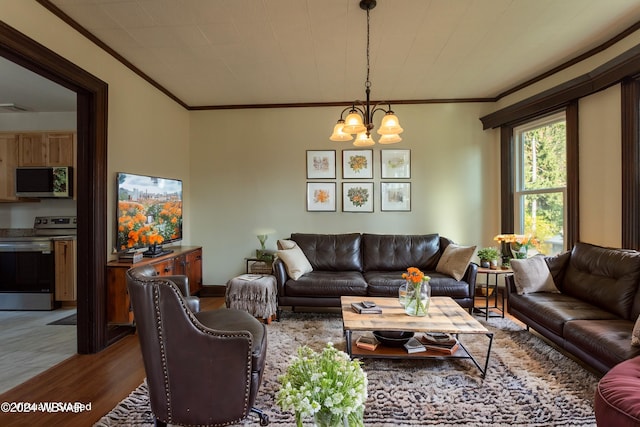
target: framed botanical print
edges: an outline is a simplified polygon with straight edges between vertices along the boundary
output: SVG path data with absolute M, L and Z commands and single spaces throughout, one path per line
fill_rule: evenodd
M 372 164 L 373 154 L 373 150 L 343 150 L 343 161 L 342 170 L 344 179 L 369 179 L 373 178 L 373 168 Z
M 307 179 L 336 179 L 336 150 L 307 150 L 306 154 L 307 156 L 307 168 L 306 166 L 307 174 Z
M 381 179 L 392 179 L 396 178 L 403 179 L 408 179 L 411 177 L 410 150 L 406 149 L 381 149 Z
M 381 182 L 381 211 L 411 211 L 411 183 L 405 182 Z
M 307 193 L 306 197 L 307 201 L 307 211 L 336 211 L 336 182 L 307 182 Z
M 343 182 L 342 184 L 343 212 L 373 212 L 374 209 L 373 204 L 373 183 L 369 182 L 365 183 Z

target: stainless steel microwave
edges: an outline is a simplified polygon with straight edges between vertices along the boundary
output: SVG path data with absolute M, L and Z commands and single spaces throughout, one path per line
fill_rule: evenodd
M 16 197 L 22 197 L 49 198 L 68 198 L 73 196 L 72 167 L 20 167 L 16 168 Z

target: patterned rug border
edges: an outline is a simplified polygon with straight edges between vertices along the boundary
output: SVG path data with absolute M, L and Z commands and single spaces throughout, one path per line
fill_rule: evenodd
M 494 338 L 487 377 L 483 380 L 477 367 L 469 360 L 408 360 L 364 359 L 364 368 L 369 378 L 369 395 L 365 415 L 365 426 L 448 426 L 457 425 L 480 426 L 596 426 L 593 411 L 593 398 L 598 377 L 533 334 L 509 319 L 492 318 L 487 321 L 479 319 L 494 334 Z M 275 322 L 268 326 L 269 350 L 262 385 L 255 405 L 268 413 L 272 426 L 294 426 L 293 414 L 281 412 L 273 400 L 279 386 L 276 378 L 285 371 L 288 359 L 283 353 L 292 353 L 300 344 L 307 344 L 319 351 L 326 341 L 333 341 L 337 348 L 344 349 L 340 315 L 331 313 L 288 313 L 283 314 L 282 322 Z M 98 427 L 154 426 L 146 390 L 146 383 L 143 383 L 111 411 L 94 425 Z M 487 340 L 464 342 L 470 350 L 484 354 Z M 250 415 L 240 426 L 259 426 L 257 417 Z M 313 331 L 313 340 L 308 339 L 309 331 Z

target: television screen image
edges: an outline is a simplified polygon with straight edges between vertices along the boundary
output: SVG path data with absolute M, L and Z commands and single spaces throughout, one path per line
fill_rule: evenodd
M 177 179 L 171 179 L 125 173 L 117 173 L 117 192 L 118 196 L 117 211 L 117 248 L 119 252 L 148 248 L 146 255 L 152 256 L 162 254 L 163 250 L 161 245 L 182 240 L 182 181 Z

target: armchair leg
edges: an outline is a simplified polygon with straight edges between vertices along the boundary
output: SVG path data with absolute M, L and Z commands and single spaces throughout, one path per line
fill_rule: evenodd
M 252 407 L 251 410 L 252 413 L 256 413 L 259 416 L 260 420 L 260 424 L 261 426 L 265 426 L 269 425 L 269 419 L 268 415 L 258 408 Z

